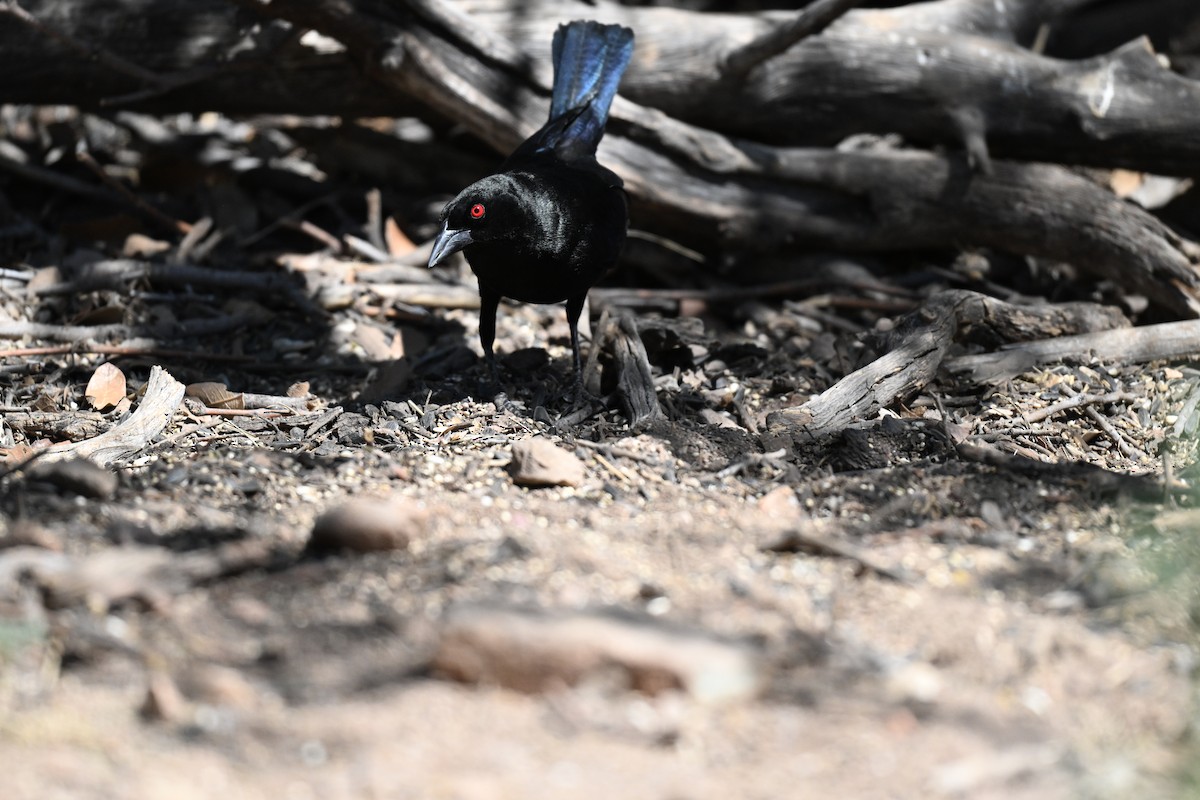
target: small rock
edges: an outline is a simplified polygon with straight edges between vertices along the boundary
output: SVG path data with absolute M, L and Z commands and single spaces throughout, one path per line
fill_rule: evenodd
M 349 550 L 362 553 L 405 549 L 412 537 L 421 535 L 425 530 L 427 515 L 425 510 L 408 501 L 396 500 L 355 500 L 334 508 L 321 515 L 314 524 L 308 547 L 311 551 Z
M 743 430 L 739 424 L 729 417 L 719 412 L 709 408 L 703 408 L 700 412 L 700 417 L 705 424 L 712 425 L 723 428 L 739 430 Z
M 1124 598 L 1145 592 L 1154 587 L 1155 579 L 1152 573 L 1132 558 L 1114 555 L 1106 555 L 1093 564 L 1081 577 L 1078 588 L 1088 606 L 1095 608 L 1099 608 Z
M 774 520 L 784 523 L 791 523 L 801 517 L 799 502 L 794 488 L 788 484 L 777 487 L 760 498 L 758 502 L 758 508 Z
M 751 648 L 698 633 L 680 631 L 648 617 L 596 612 L 558 614 L 512 609 L 472 607 L 451 611 L 444 623 L 432 665 L 435 672 L 462 682 L 492 684 L 531 693 L 577 683 L 619 669 L 629 688 L 652 695 L 679 688 L 701 702 L 716 703 L 747 699 L 756 694 L 762 684 L 757 655 Z
M 891 671 L 886 682 L 886 688 L 893 701 L 914 706 L 927 706 L 933 704 L 941 693 L 944 682 L 938 670 L 930 664 L 919 662 L 910 662 L 902 665 Z
M 583 482 L 585 473 L 584 465 L 577 457 L 545 438 L 533 438 L 513 444 L 512 459 L 507 469 L 516 485 L 533 487 L 560 486 L 578 486 Z
M 31 469 L 29 475 L 30 479 L 48 483 L 61 490 L 94 499 L 109 499 L 114 496 L 119 485 L 119 480 L 116 474 L 83 458 L 73 458 L 60 461 L 40 462 Z

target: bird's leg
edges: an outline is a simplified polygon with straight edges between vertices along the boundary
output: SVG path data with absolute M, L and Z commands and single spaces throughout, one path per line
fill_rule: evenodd
M 580 317 L 587 295 L 586 291 L 582 294 L 569 298 L 566 303 L 566 312 L 570 333 L 573 359 L 575 403 L 582 403 L 586 398 L 586 391 L 583 382 L 582 360 L 580 350 L 578 327 Z
M 500 386 L 499 375 L 493 348 L 496 328 L 496 317 L 501 294 L 480 287 L 479 337 L 489 371 L 489 375 L 494 389 L 498 391 Z

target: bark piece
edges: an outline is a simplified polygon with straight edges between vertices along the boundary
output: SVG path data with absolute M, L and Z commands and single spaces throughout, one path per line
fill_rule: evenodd
M 760 688 L 762 678 L 756 654 L 749 647 L 716 639 L 706 634 L 678 631 L 649 618 L 613 613 L 550 613 L 511 609 L 472 607 L 452 611 L 446 619 L 432 664 L 434 671 L 458 681 L 497 685 L 525 692 L 541 692 L 575 684 L 606 670 L 617 669 L 624 673 L 630 689 L 652 694 L 679 688 L 702 702 L 718 703 L 752 698 Z
M 648 357 L 631 314 L 623 314 L 614 330 L 610 330 L 613 352 L 617 362 L 617 395 L 623 411 L 633 429 L 647 422 L 661 418 L 662 414 L 658 401 Z
M 512 449 L 512 460 L 508 466 L 508 470 L 515 484 L 529 487 L 578 486 L 583 483 L 585 475 L 584 465 L 575 455 L 559 447 L 549 439 L 538 437 L 515 443 Z

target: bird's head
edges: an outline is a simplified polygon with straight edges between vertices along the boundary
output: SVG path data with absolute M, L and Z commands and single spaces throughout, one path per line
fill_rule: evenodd
M 524 229 L 520 223 L 524 216 L 523 205 L 504 175 L 494 175 L 472 184 L 447 204 L 441 215 L 442 227 L 435 239 L 428 264 L 430 268 L 437 266 L 455 252 L 462 250 L 471 244 L 515 237 Z

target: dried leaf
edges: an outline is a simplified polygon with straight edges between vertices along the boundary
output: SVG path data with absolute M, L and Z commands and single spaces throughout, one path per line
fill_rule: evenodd
M 231 393 L 223 383 L 215 382 L 198 382 L 187 386 L 185 394 L 198 400 L 211 408 L 239 409 L 244 408 L 244 399 L 240 393 Z
M 74 323 L 78 325 L 90 326 L 116 324 L 123 322 L 125 317 L 125 307 L 117 305 L 106 305 L 90 309 L 74 318 Z
M 20 463 L 32 456 L 36 452 L 35 448 L 23 443 L 18 443 L 11 447 L 5 448 L 0 448 L 0 462 L 7 464 L 15 464 Z
M 389 216 L 385 219 L 384 234 L 388 252 L 393 257 L 400 257 L 408 254 L 415 250 L 416 246 L 403 232 L 393 218 Z
M 60 410 L 57 402 L 48 394 L 40 394 L 29 404 L 33 410 L 43 412 L 56 412 Z
M 105 411 L 112 408 L 125 398 L 126 392 L 126 378 L 123 372 L 109 361 L 98 367 L 90 379 L 84 395 L 92 407 L 99 411 Z
M 171 247 L 170 243 L 155 239 L 140 233 L 131 233 L 125 240 L 122 250 L 123 255 L 130 258 L 149 257 L 168 251 Z
M 1110 187 L 1118 197 L 1125 198 L 1131 195 L 1139 189 L 1144 181 L 1145 177 L 1143 173 L 1122 169 L 1115 169 L 1110 176 Z

